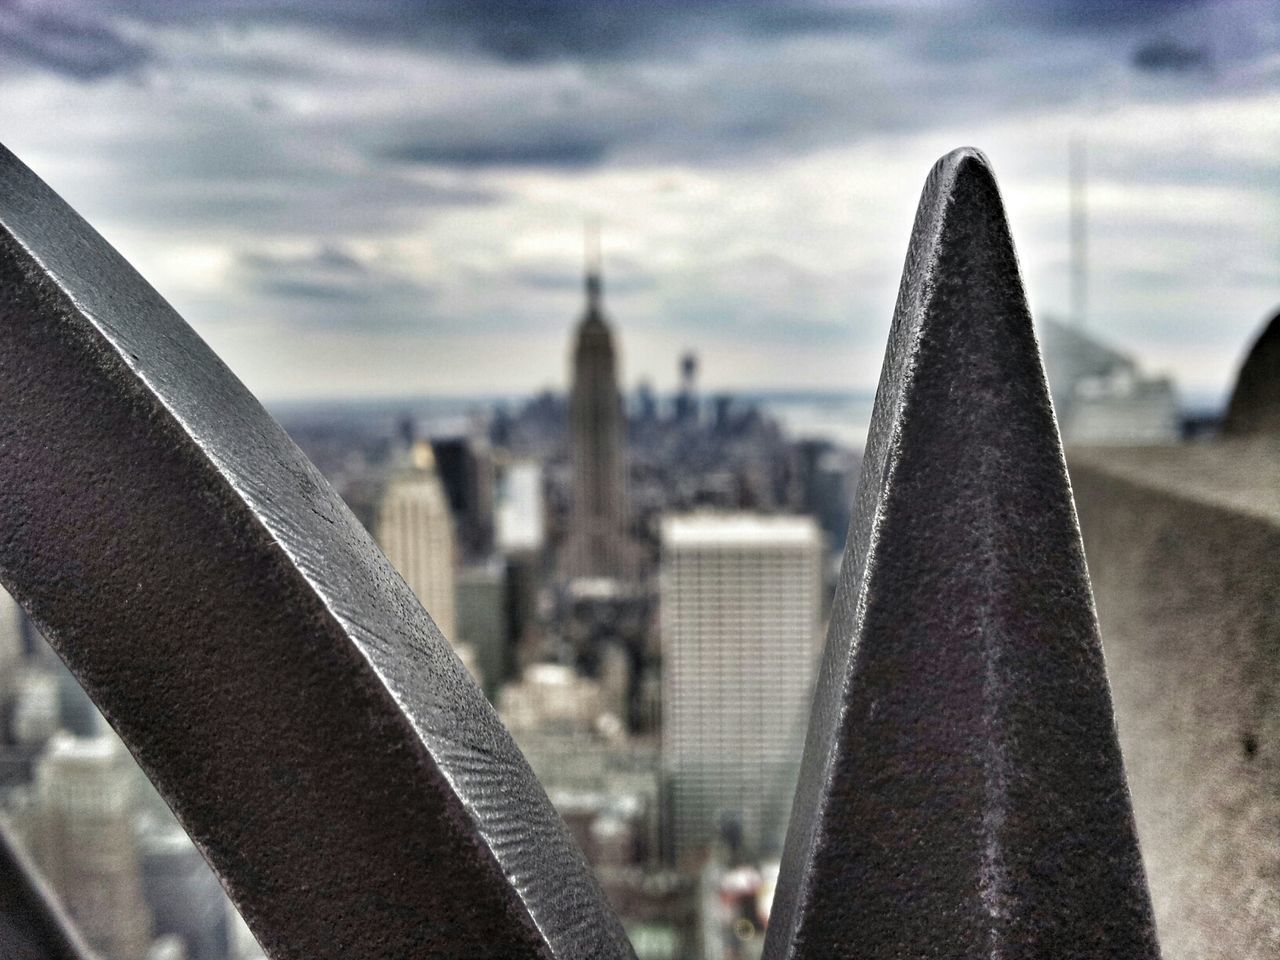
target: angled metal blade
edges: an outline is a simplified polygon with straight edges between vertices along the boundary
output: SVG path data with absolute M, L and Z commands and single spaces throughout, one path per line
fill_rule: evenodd
M 1149 958 L 1158 956 L 1150 905 L 1135 835 L 1085 564 L 1059 439 L 999 193 L 983 156 L 964 149 L 941 159 L 929 177 L 919 208 L 882 373 L 852 528 L 827 641 L 765 952 L 767 958 Z
M 0 572 L 170 803 L 273 958 L 553 957 L 631 957 L 624 933 L 532 772 L 439 631 L 333 490 L 234 376 L 176 313 L 114 250 L 12 154 L 0 150 Z
M 34 867 L 20 850 L 4 824 L 0 822 L 0 960 L 94 960 L 92 953 L 81 940 L 60 906 L 45 887 Z

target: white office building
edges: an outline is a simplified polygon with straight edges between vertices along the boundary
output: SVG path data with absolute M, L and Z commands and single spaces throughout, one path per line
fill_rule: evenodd
M 535 461 L 519 461 L 507 465 L 500 475 L 496 527 L 498 549 L 506 555 L 531 553 L 542 549 L 545 539 L 545 519 L 543 501 L 543 475 L 541 466 Z
M 670 852 L 681 862 L 712 846 L 727 820 L 739 824 L 744 851 L 755 854 L 778 840 L 785 827 L 809 708 L 819 646 L 822 539 L 816 523 L 810 517 L 699 513 L 665 517 L 661 526 L 661 609 L 663 663 L 662 764 L 668 805 Z
M 113 734 L 81 739 L 60 731 L 50 741 L 36 768 L 34 808 L 28 812 L 27 843 L 42 871 L 62 900 L 79 930 L 91 946 L 112 960 L 144 960 L 151 944 L 152 918 L 144 900 L 141 867 L 134 834 L 133 778 L 137 775 L 122 743 Z
M 390 481 L 379 505 L 376 537 L 381 548 L 426 609 L 446 638 L 455 643 L 455 554 L 453 522 L 443 487 L 437 472 L 430 445 L 420 441 L 413 448 L 411 468 L 397 474 Z

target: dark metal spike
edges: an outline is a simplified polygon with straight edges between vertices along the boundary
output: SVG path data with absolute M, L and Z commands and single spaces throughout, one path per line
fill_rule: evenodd
M 1280 435 L 1280 313 L 1276 313 L 1270 320 L 1253 344 L 1240 369 L 1224 420 L 1222 431 L 1225 436 Z
M 0 960 L 94 960 L 92 953 L 82 942 L 60 906 L 39 877 L 34 867 L 18 847 L 4 824 L 0 822 Z
M 15 157 L 0 148 L 0 571 L 180 817 L 272 958 L 621 958 L 633 955 L 585 862 L 498 718 L 422 608 L 330 486 L 211 350 L 114 250 Z
M 961 149 L 936 164 L 922 197 L 886 353 L 841 582 L 831 622 L 764 956 L 772 960 L 822 958 L 1155 958 L 1158 953 L 1074 508 L 1032 325 L 997 187 L 981 153 Z

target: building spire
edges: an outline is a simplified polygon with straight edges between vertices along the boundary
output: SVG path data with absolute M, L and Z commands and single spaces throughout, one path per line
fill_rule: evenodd
M 600 229 L 599 219 L 593 217 L 586 221 L 584 230 L 585 280 L 589 311 L 600 308 L 602 296 L 602 283 Z
M 1085 136 L 1075 132 L 1070 138 L 1068 155 L 1069 183 L 1070 301 L 1072 322 L 1079 328 L 1084 327 L 1087 310 L 1088 274 L 1087 249 L 1087 200 L 1086 189 L 1087 167 L 1087 150 Z

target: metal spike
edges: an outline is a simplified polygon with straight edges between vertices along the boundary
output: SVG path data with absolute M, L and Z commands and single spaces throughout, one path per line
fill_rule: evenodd
M 329 485 L 210 349 L 116 252 L 13 155 L 0 149 L 0 564 L 4 578 L 117 730 L 216 870 L 272 958 L 554 957 L 575 959 L 632 957 L 622 930 L 566 830 L 499 720 L 428 616 Z
M 1251 436 L 1280 435 L 1280 313 L 1276 313 L 1263 329 L 1252 346 L 1240 369 L 1224 420 L 1222 431 L 1225 436 Z
M 981 153 L 961 149 L 936 164 L 922 196 L 886 354 L 843 573 L 831 622 L 765 952 L 771 960 L 821 958 L 1154 958 L 1158 953 L 1072 498 L 1036 343 L 997 187 Z
M 58 903 L 46 888 L 33 866 L 20 850 L 4 824 L 0 822 L 0 960 L 93 960 L 93 955 L 80 939 Z

